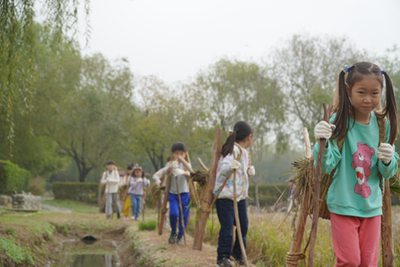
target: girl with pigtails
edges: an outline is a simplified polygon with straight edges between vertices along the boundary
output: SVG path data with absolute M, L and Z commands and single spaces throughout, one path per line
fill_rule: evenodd
M 398 131 L 397 118 L 397 107 L 392 82 L 386 70 L 381 70 L 377 65 L 367 62 L 359 62 L 350 67 L 346 65 L 339 75 L 337 88 L 334 101 L 334 110 L 329 123 L 322 121 L 317 124 L 314 131 L 317 142 L 313 150 L 315 165 L 319 149 L 319 140 L 323 138 L 328 140 L 323 156 L 322 171 L 328 174 L 335 171 L 326 197 L 328 208 L 330 212 L 333 245 L 337 259 L 336 266 L 377 266 L 379 253 L 382 207 L 382 193 L 383 179 L 390 179 L 397 171 L 397 162 L 399 157 L 393 146 Z M 381 109 L 381 100 L 385 79 L 385 107 Z M 385 142 L 379 143 L 384 138 Z
M 246 121 L 240 121 L 235 124 L 233 131 L 227 139 L 222 148 L 221 155 L 217 169 L 217 174 L 214 189 L 214 193 L 217 198 L 216 203 L 217 214 L 221 227 L 219 232 L 218 247 L 217 251 L 218 255 L 217 260 L 217 266 L 226 266 L 230 267 L 233 265 L 228 261 L 231 257 L 240 265 L 244 265 L 243 257 L 239 242 L 237 230 L 236 233 L 236 239 L 232 249 L 232 243 L 233 239 L 232 230 L 235 224 L 234 205 L 233 199 L 236 198 L 237 200 L 239 219 L 244 247 L 246 247 L 246 238 L 248 227 L 248 222 L 246 200 L 248 196 L 249 182 L 249 178 L 255 174 L 254 166 L 250 166 L 250 158 L 247 150 L 253 142 L 253 129 Z M 234 175 L 236 175 L 236 192 L 234 192 Z

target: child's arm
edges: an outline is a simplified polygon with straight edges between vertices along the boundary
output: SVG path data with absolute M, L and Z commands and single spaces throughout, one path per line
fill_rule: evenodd
M 106 184 L 107 182 L 106 176 L 106 172 L 104 172 L 101 180 L 101 184 Z
M 391 160 L 386 164 L 381 160 L 379 158 L 378 167 L 378 171 L 383 175 L 381 176 L 385 179 L 389 179 L 395 175 L 398 169 L 398 162 L 399 156 L 395 151 L 395 147 L 393 144 L 393 154 Z M 388 142 L 390 137 L 390 126 L 387 120 L 386 121 L 386 140 L 384 141 Z M 379 152 L 379 148 L 378 150 L 378 154 L 383 152 Z
M 232 173 L 232 171 L 230 167 L 234 161 L 235 160 L 233 154 L 236 152 L 233 152 L 233 153 L 226 156 L 227 157 L 222 158 L 218 169 L 218 174 L 222 176 L 227 177 L 231 175 Z
M 328 174 L 332 172 L 335 169 L 339 163 L 341 159 L 341 154 L 338 147 L 336 142 L 335 141 L 327 140 L 326 144 L 327 144 L 325 149 L 324 152 L 322 162 L 322 172 Z M 319 143 L 316 143 L 313 150 L 314 162 L 315 167 L 317 165 L 317 161 L 320 145 Z
M 120 182 L 120 178 L 118 173 L 115 171 L 113 171 L 112 176 L 111 174 L 107 180 L 107 182 L 115 184 L 118 184 Z

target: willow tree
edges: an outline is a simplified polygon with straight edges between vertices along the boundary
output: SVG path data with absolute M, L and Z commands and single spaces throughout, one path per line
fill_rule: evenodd
M 274 50 L 271 54 L 271 61 L 276 79 L 283 90 L 285 94 L 287 112 L 292 132 L 295 133 L 294 138 L 302 140 L 302 128 L 307 127 L 310 134 L 310 139 L 314 141 L 313 132 L 314 127 L 322 118 L 322 102 L 331 103 L 334 90 L 336 86 L 338 74 L 346 64 L 351 65 L 356 62 L 368 60 L 369 56 L 367 52 L 356 48 L 348 38 L 325 35 L 320 36 L 305 35 L 294 35 Z
M 79 1 L 57 0 L 29 1 L 25 0 L 0 0 L 0 108 L 7 134 L 7 139 L 12 145 L 14 133 L 14 117 L 16 113 L 24 114 L 30 112 L 32 108 L 32 100 L 34 96 L 35 70 L 34 54 L 35 40 L 34 22 L 35 14 L 35 10 L 39 5 L 43 8 L 40 10 L 45 16 L 47 25 L 51 31 L 51 44 L 55 50 L 63 37 L 72 30 L 74 34 L 77 30 L 78 9 L 80 5 Z M 86 33 L 89 37 L 90 31 L 88 16 L 90 11 L 89 4 L 90 0 L 84 0 L 84 8 L 87 20 L 87 29 Z
M 133 152 L 146 155 L 151 162 L 156 172 L 165 165 L 165 160 L 170 154 L 170 149 L 173 143 L 180 141 L 184 142 L 188 147 L 191 155 L 196 154 L 202 155 L 207 154 L 207 148 L 211 146 L 211 141 L 212 131 L 207 123 L 207 114 L 205 104 L 205 95 L 196 87 L 191 84 L 175 84 L 171 86 L 167 85 L 156 76 L 141 77 L 137 82 L 137 94 L 136 103 L 140 110 L 135 119 L 130 132 L 130 138 Z

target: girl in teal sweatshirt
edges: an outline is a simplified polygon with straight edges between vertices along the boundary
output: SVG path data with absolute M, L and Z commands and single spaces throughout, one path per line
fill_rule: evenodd
M 398 154 L 394 150 L 393 144 L 397 134 L 397 107 L 391 80 L 386 70 L 381 70 L 377 65 L 367 62 L 359 62 L 350 67 L 345 66 L 344 70 L 339 74 L 338 85 L 334 101 L 335 109 L 329 123 L 322 121 L 316 125 L 314 133 L 318 142 L 315 146 L 313 152 L 316 164 L 320 138 L 329 139 L 323 155 L 322 172 L 327 173 L 335 172 L 326 197 L 329 211 L 331 212 L 332 238 L 337 261 L 336 266 L 377 266 L 379 253 L 381 214 L 382 216 L 382 196 L 379 173 L 385 179 L 391 178 L 397 171 Z M 378 120 L 385 120 L 386 142 L 379 144 L 379 131 Z M 379 113 L 383 86 L 383 77 L 385 78 L 386 92 L 386 107 Z

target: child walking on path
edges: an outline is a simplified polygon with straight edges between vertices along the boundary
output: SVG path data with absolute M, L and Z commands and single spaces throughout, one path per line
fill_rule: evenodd
M 183 143 L 180 142 L 173 144 L 171 151 L 172 153 L 171 158 L 177 160 L 167 163 L 165 169 L 165 173 L 168 177 L 172 172 L 169 194 L 170 211 L 169 215 L 170 219 L 171 233 L 169 240 L 169 243 L 174 244 L 176 241 L 179 245 L 184 243 L 182 239 L 183 233 L 183 227 L 185 227 L 186 230 L 190 211 L 190 195 L 189 186 L 187 180 L 190 174 L 185 168 L 183 164 L 179 160 L 179 156 L 183 157 L 188 163 L 187 154 L 187 146 Z M 184 222 L 184 226 L 183 226 L 181 221 L 182 215 L 179 208 L 179 198 L 181 199 L 183 216 Z M 179 230 L 178 235 L 176 231 L 177 222 L 179 223 Z M 178 194 L 178 189 L 176 184 L 176 180 L 178 181 L 179 195 Z
M 122 212 L 124 216 L 124 220 L 128 219 L 131 213 L 130 211 L 132 205 L 130 197 L 128 193 L 130 185 L 130 179 L 132 179 L 133 168 L 133 164 L 129 164 L 127 167 L 126 173 L 123 179 L 121 180 L 120 185 L 121 189 L 120 194 L 120 200 L 122 207 Z
M 145 179 L 145 174 L 142 169 L 137 163 L 133 168 L 133 176 L 130 180 L 130 185 L 128 193 L 129 193 L 131 200 L 132 205 L 131 206 L 131 213 L 132 215 L 131 219 L 134 220 L 139 220 L 139 216 L 141 212 L 141 204 L 143 192 L 143 188 L 145 187 L 149 187 L 150 186 L 150 182 L 146 177 Z
M 216 196 L 221 189 L 222 190 L 216 202 L 217 214 L 222 228 L 219 230 L 217 266 L 232 266 L 228 259 L 232 256 L 239 265 L 244 265 L 243 257 L 239 242 L 237 231 L 236 232 L 236 239 L 232 250 L 232 244 L 233 238 L 232 234 L 233 226 L 236 225 L 234 213 L 234 204 L 233 200 L 236 196 L 238 206 L 239 218 L 244 245 L 246 246 L 246 238 L 248 227 L 248 222 L 246 200 L 248 195 L 249 181 L 249 177 L 255 175 L 255 171 L 253 166 L 249 167 L 249 155 L 247 149 L 253 143 L 253 128 L 246 122 L 240 121 L 235 124 L 233 132 L 228 138 L 222 148 L 221 157 L 218 164 L 216 180 L 214 190 Z M 233 191 L 233 182 L 234 172 L 236 172 L 236 192 Z M 229 179 L 227 183 L 223 186 L 225 179 Z
M 114 162 L 112 161 L 108 161 L 107 164 L 107 171 L 103 173 L 102 179 L 101 180 L 101 184 L 105 184 L 106 186 L 105 192 L 106 196 L 106 206 L 105 211 L 107 220 L 108 219 L 110 219 L 112 214 L 113 214 L 113 206 L 114 204 L 117 209 L 117 215 L 119 220 L 120 216 L 121 208 L 118 194 L 120 179 L 119 174 L 116 167 Z
M 335 266 L 378 266 L 382 208 L 382 182 L 380 175 L 384 179 L 390 179 L 397 171 L 397 162 L 399 157 L 393 146 L 397 133 L 397 107 L 391 80 L 386 70 L 381 70 L 377 65 L 367 62 L 359 62 L 350 67 L 346 65 L 343 71 L 339 74 L 338 85 L 334 101 L 334 113 L 330 119 L 330 124 L 324 121 L 317 124 L 314 131 L 317 142 L 322 138 L 328 139 L 323 157 L 322 168 L 323 173 L 330 173 L 335 170 L 333 178 L 326 197 L 328 208 L 331 214 L 332 238 L 337 261 Z M 386 88 L 386 106 L 382 111 L 380 107 L 383 84 L 384 75 Z M 319 142 L 314 147 L 313 153 L 316 160 L 319 150 Z M 380 134 L 386 134 L 385 143 L 379 144 Z

